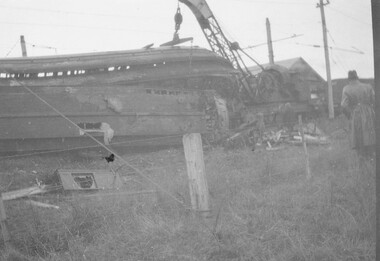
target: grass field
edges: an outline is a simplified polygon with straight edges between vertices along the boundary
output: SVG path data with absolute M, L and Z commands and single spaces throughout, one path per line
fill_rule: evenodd
M 308 146 L 312 179 L 306 180 L 303 147 L 284 145 L 283 149 L 276 151 L 257 150 L 253 152 L 248 148 L 227 151 L 220 147 L 204 150 L 212 214 L 211 218 L 201 218 L 187 208 L 190 203 L 184 154 L 181 148 L 144 153 L 122 155 L 126 160 L 184 204 L 179 203 L 152 185 L 127 166 L 121 167 L 119 171 L 127 186 L 119 193 L 154 189 L 155 193 L 134 195 L 124 194 L 70 194 L 56 193 L 34 198 L 39 201 L 58 205 L 60 210 L 34 207 L 25 200 L 7 201 L 5 205 L 13 250 L 5 251 L 2 245 L 0 256 L 3 260 L 295 260 L 375 260 L 375 162 L 371 161 L 361 164 L 349 148 L 345 135 L 335 135 L 340 129 L 340 123 L 321 123 L 320 127 L 333 137 L 329 146 Z M 105 161 L 100 158 L 78 158 L 76 154 L 52 154 L 0 160 L 0 186 L 3 191 L 30 186 L 38 178 L 45 181 L 54 181 L 52 174 L 58 168 L 107 168 Z M 116 160 L 114 168 L 121 165 Z

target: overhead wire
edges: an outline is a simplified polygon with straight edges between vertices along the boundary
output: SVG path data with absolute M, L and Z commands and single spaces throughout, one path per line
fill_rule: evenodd
M 167 32 L 156 31 L 136 29 L 136 30 L 128 28 L 106 27 L 85 26 L 76 25 L 60 24 L 37 23 L 25 22 L 16 22 L 0 21 L 0 24 L 22 25 L 31 26 L 36 26 L 57 27 L 62 27 L 75 28 L 82 29 L 103 30 L 119 31 L 138 32 L 147 32 L 155 34 L 167 34 Z
M 290 4 L 297 5 L 309 5 L 309 3 L 305 3 L 305 1 L 298 1 L 300 2 L 293 1 L 295 2 L 289 1 L 282 1 L 284 2 L 278 1 L 274 1 L 270 0 L 266 1 L 262 0 L 234 0 L 239 2 L 256 3 L 263 3 L 278 4 L 282 4 L 286 5 Z
M 147 176 L 141 171 L 137 168 L 128 163 L 126 160 L 117 153 L 106 146 L 99 141 L 85 130 L 81 128 L 74 122 L 62 113 L 49 103 L 42 98 L 36 93 L 31 90 L 28 86 L 14 78 L 12 79 L 36 98 L 46 105 L 60 116 L 70 123 L 71 124 L 76 128 L 81 131 L 87 136 L 102 147 L 109 152 L 113 154 L 127 166 L 134 170 L 137 173 L 142 177 L 161 191 L 167 195 L 175 201 L 181 204 L 183 207 L 188 208 L 182 201 L 178 199 L 168 191 L 166 190 L 153 180 L 151 179 Z
M 29 11 L 42 12 L 54 13 L 67 14 L 92 16 L 114 17 L 126 18 L 125 17 L 125 15 L 121 14 L 116 14 L 96 13 L 85 12 L 73 11 L 56 10 L 52 9 L 45 9 L 26 7 L 21 7 L 17 6 L 17 7 L 14 6 L 0 5 L 0 7 L 4 8 L 20 10 L 25 10 Z M 152 19 L 157 19 L 157 17 L 153 18 L 149 18 Z
M 6 57 L 8 57 L 10 53 L 14 50 L 15 46 L 18 44 L 19 40 L 18 39 L 15 43 L 7 53 L 5 56 Z
M 336 57 L 339 63 L 334 62 L 343 69 L 344 72 L 347 72 L 348 70 L 344 63 L 341 61 L 340 60 L 339 54 L 336 54 Z M 335 45 L 336 45 L 336 43 L 329 30 L 327 30 L 327 32 L 330 38 Z M 334 57 L 335 51 L 334 53 L 332 49 L 331 53 L 332 58 Z
M 372 24 L 362 21 L 352 16 L 345 13 L 330 6 L 328 6 L 328 9 L 330 9 L 337 13 L 338 13 L 359 23 L 366 25 L 371 26 L 370 30 L 371 28 L 372 30 Z

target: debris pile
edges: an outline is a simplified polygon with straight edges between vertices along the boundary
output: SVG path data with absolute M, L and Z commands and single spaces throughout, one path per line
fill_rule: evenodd
M 295 145 L 302 145 L 301 127 L 297 124 L 293 124 L 290 126 L 276 126 L 266 127 L 263 121 L 263 116 L 258 115 L 255 121 L 248 124 L 244 124 L 231 134 L 225 139 L 224 147 L 230 149 L 243 146 L 250 147 L 254 150 L 257 146 L 264 147 L 268 150 L 276 150 L 283 148 L 282 144 Z M 302 125 L 306 144 L 315 145 L 326 145 L 330 143 L 327 137 L 316 125 L 316 123 L 310 123 Z

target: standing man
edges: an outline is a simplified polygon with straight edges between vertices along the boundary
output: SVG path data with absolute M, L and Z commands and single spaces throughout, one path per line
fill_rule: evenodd
M 374 91 L 371 85 L 361 83 L 358 78 L 357 72 L 354 70 L 348 72 L 348 84 L 343 89 L 341 105 L 345 114 L 351 121 L 351 132 L 350 143 L 351 147 L 357 151 L 358 155 L 366 158 L 370 156 L 374 150 L 376 142 L 375 137 L 375 129 L 374 127 L 375 113 L 373 108 L 374 104 Z

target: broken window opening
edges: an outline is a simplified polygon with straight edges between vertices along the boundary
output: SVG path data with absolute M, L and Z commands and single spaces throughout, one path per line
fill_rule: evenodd
M 81 129 L 88 130 L 100 129 L 101 125 L 101 122 L 98 122 L 94 123 L 79 123 L 77 124 Z

